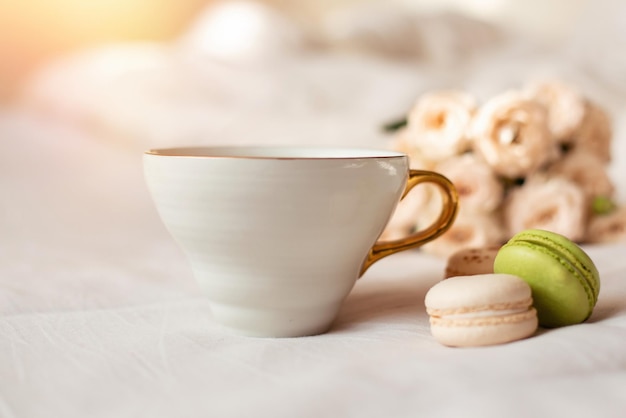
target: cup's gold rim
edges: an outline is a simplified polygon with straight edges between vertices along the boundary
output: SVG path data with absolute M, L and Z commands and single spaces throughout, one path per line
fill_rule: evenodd
M 195 147 L 179 147 L 150 149 L 144 152 L 145 155 L 168 157 L 214 159 L 244 159 L 267 160 L 350 160 L 373 159 L 406 158 L 406 154 L 394 151 L 368 148 L 326 147 L 271 146 L 197 146 Z

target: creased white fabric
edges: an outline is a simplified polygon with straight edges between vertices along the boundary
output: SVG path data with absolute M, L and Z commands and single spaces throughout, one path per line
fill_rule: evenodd
M 467 417 L 538 416 L 620 416 L 626 408 L 626 273 L 625 244 L 588 247 L 602 275 L 602 289 L 596 311 L 586 324 L 544 331 L 527 340 L 495 347 L 471 349 L 452 349 L 438 345 L 430 336 L 423 300 L 426 291 L 443 276 L 444 261 L 415 251 L 393 256 L 374 265 L 355 287 L 329 334 L 297 339 L 253 339 L 226 334 L 213 322 L 209 308 L 195 285 L 185 259 L 161 225 L 143 183 L 139 154 L 90 138 L 76 130 L 16 112 L 3 112 L 0 123 L 3 150 L 0 157 L 0 417 L 249 417 L 365 417 L 462 416 Z

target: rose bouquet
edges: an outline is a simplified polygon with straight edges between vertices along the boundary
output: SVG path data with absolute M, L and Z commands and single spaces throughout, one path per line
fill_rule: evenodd
M 392 148 L 409 156 L 412 167 L 437 171 L 447 176 L 455 185 L 459 194 L 460 210 L 454 225 L 441 237 L 423 247 L 425 251 L 444 256 L 465 247 L 499 245 L 522 229 L 539 228 L 559 233 L 579 243 L 626 240 L 626 208 L 618 208 L 613 201 L 614 187 L 607 173 L 607 166 L 610 161 L 612 130 L 610 118 L 602 108 L 571 86 L 559 81 L 528 84 L 521 89 L 504 92 L 479 105 L 471 95 L 462 91 L 444 91 L 430 92 L 419 97 L 403 124 L 396 125 Z M 381 238 L 393 239 L 427 226 L 438 213 L 438 194 L 425 184 L 402 200 Z

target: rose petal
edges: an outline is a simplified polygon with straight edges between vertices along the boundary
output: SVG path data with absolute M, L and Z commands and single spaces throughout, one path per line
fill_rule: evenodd
M 559 81 L 543 81 L 533 83 L 527 86 L 525 90 L 528 96 L 532 99 L 536 100 L 547 108 L 548 112 L 548 120 L 549 128 L 555 140 L 563 143 L 571 141 L 573 135 L 579 128 L 582 124 L 586 109 L 586 104 L 585 99 L 574 87 Z
M 472 126 L 473 148 L 493 169 L 499 175 L 510 178 L 524 177 L 532 173 L 550 161 L 554 160 L 559 154 L 558 145 L 552 140 L 548 126 L 547 113 L 545 107 L 538 103 L 525 97 L 521 92 L 513 91 L 508 91 L 491 99 L 480 108 L 475 118 Z
M 514 190 L 504 202 L 504 220 L 508 236 L 512 236 L 522 230 L 534 228 L 552 231 L 563 235 L 574 241 L 581 241 L 585 234 L 587 214 L 587 200 L 581 188 L 574 183 L 564 178 L 557 177 L 551 178 L 537 176 L 530 179 L 522 186 Z
M 483 161 L 479 159 L 473 154 L 465 154 L 447 160 L 437 166 L 437 171 L 446 176 L 455 186 L 459 196 L 460 205 L 469 210 L 475 212 L 490 212 L 496 209 L 500 204 L 503 198 L 503 186 L 489 166 Z
M 436 239 L 426 244 L 422 247 L 425 252 L 443 257 L 447 257 L 456 252 L 462 249 L 472 247 L 484 247 L 501 245 L 505 237 L 503 228 L 499 218 L 491 214 L 479 213 L 475 213 L 461 209 L 453 225 L 442 235 Z
M 611 142 L 613 134 L 611 120 L 608 114 L 602 108 L 595 104 L 588 102 L 586 108 L 585 116 L 579 130 L 574 135 L 572 145 L 575 149 L 595 155 L 603 162 L 609 162 L 611 159 Z
M 586 241 L 590 243 L 605 243 L 626 242 L 626 206 L 622 206 L 608 214 L 604 215 L 593 216 L 590 221 L 587 232 Z
M 467 134 L 469 125 L 476 106 L 474 99 L 469 94 L 458 91 L 441 91 L 425 94 L 420 97 L 408 116 L 407 133 L 413 146 L 418 149 L 425 158 L 435 161 L 440 161 L 444 159 L 461 153 L 468 149 L 469 145 Z
M 611 197 L 614 191 L 614 186 L 609 176 L 605 165 L 596 155 L 576 149 L 566 154 L 562 159 L 551 165 L 547 172 L 548 177 L 563 177 L 579 185 L 587 197 L 589 201 L 598 196 Z

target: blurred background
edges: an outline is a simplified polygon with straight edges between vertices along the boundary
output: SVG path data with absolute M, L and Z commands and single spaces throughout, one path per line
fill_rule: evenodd
M 29 0 L 20 1 L 0 0 L 0 99 L 5 102 L 13 98 L 28 76 L 55 57 L 74 51 L 114 42 L 146 40 L 157 41 L 172 41 L 182 34 L 200 13 L 218 2 L 203 0 L 184 0 L 180 1 L 160 0 Z M 341 9 L 378 3 L 386 8 L 399 8 L 418 13 L 430 13 L 453 10 L 511 29 L 519 31 L 544 43 L 561 43 L 571 35 L 583 17 L 585 8 L 596 3 L 589 0 L 553 0 L 549 2 L 538 0 L 519 1 L 515 0 L 402 0 L 386 1 L 364 0 L 264 0 L 265 4 L 276 8 L 294 18 L 311 25 L 319 24 L 327 16 Z
M 142 176 L 141 155 L 146 149 L 189 145 L 257 144 L 355 146 L 392 149 L 401 135 L 384 131 L 384 126 L 404 118 L 425 93 L 451 89 L 467 93 L 480 111 L 493 98 L 511 89 L 519 93 L 535 80 L 555 80 L 569 86 L 561 96 L 547 100 L 558 103 L 543 120 L 542 132 L 549 132 L 545 120 L 554 115 L 577 126 L 567 141 L 577 135 L 603 151 L 601 162 L 570 159 L 563 170 L 604 199 L 605 206 L 596 242 L 626 239 L 626 140 L 626 2 L 620 0 L 91 0 L 0 0 L 0 141 L 10 146 L 0 157 L 0 183 L 14 208 L 6 224 L 36 230 L 33 221 L 23 214 L 26 207 L 43 220 L 50 215 L 42 209 L 57 203 L 56 218 L 66 217 L 68 226 L 85 213 L 84 225 L 93 225 L 86 215 L 109 210 L 134 224 L 151 210 Z M 586 196 L 575 205 L 564 194 L 542 189 L 552 200 L 539 196 L 531 206 L 524 197 L 514 213 L 529 214 L 528 207 L 550 200 L 553 204 L 536 212 L 534 218 L 575 227 L 579 238 L 593 208 Z M 475 245 L 501 241 L 500 217 L 491 212 L 457 221 L 460 231 L 449 236 L 476 238 Z M 515 123 L 500 129 L 509 133 L 502 141 L 513 143 Z M 571 144 L 563 142 L 556 154 L 564 161 Z M 460 181 L 474 178 L 472 168 L 458 174 Z M 542 149 L 529 158 L 548 164 Z M 448 122 L 435 124 L 432 130 L 447 133 Z M 476 180 L 464 190 L 478 190 L 484 181 Z M 414 143 L 428 135 L 414 135 L 411 146 L 423 153 Z M 50 201 L 40 201 L 43 190 L 49 190 Z M 508 198 L 511 194 L 504 190 L 493 194 Z M 65 211 L 70 206 L 77 208 L 73 214 Z M 583 193 L 576 184 L 575 196 Z M 527 178 L 516 178 L 517 186 Z
M 95 0 L 91 1 L 71 0 L 28 0 L 22 1 L 0 0 L 0 97 L 5 101 L 12 99 L 23 82 L 33 71 L 56 57 L 74 51 L 113 42 L 144 40 L 168 40 L 178 35 L 184 27 L 208 2 L 203 0 L 187 0 L 176 2 L 165 0 Z
M 615 52 L 623 50 L 626 7 L 618 0 L 527 0 L 323 0 L 317 1 L 287 0 L 89 0 L 0 0 L 0 105 L 19 105 L 66 122 L 77 123 L 99 136 L 142 148 L 183 143 L 247 141 L 250 125 L 255 125 L 255 142 L 292 142 L 296 136 L 303 143 L 353 142 L 366 146 L 381 143 L 380 125 L 404 115 L 421 93 L 438 88 L 465 88 L 480 100 L 538 77 L 558 78 L 576 84 L 583 92 L 619 113 L 626 90 L 626 58 Z

